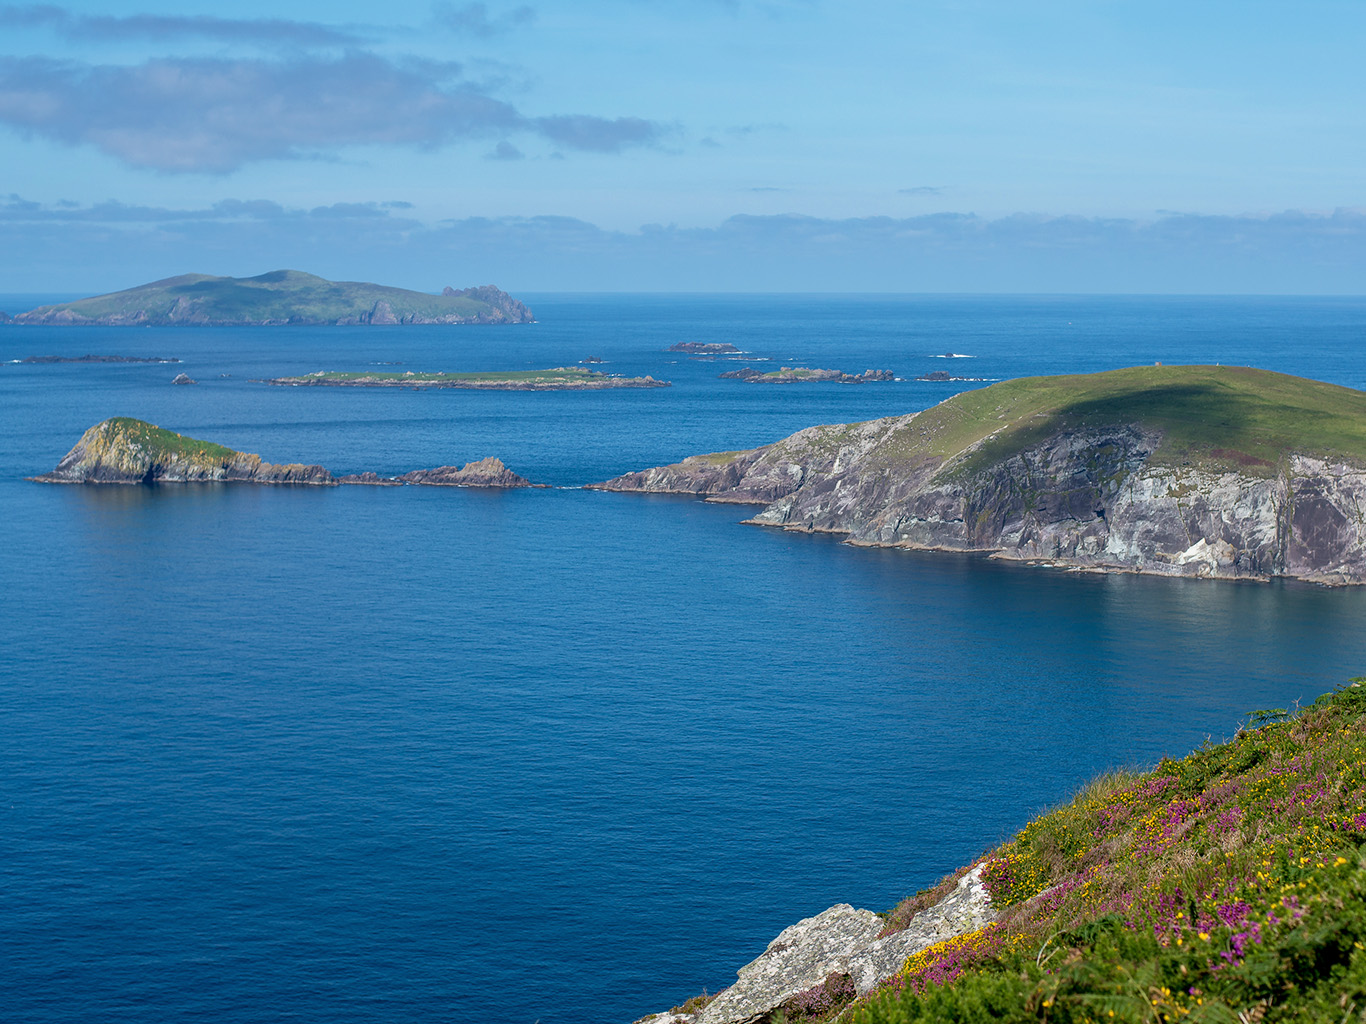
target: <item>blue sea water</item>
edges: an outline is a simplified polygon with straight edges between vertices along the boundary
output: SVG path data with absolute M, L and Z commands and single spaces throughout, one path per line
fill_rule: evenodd
M 1366 669 L 1366 593 L 1296 584 L 1243 584 L 1075 574 L 1002 565 L 980 557 L 876 550 L 738 525 L 746 510 L 683 499 L 588 493 L 577 485 L 698 452 L 756 446 L 813 423 L 864 419 L 923 408 L 970 384 L 754 386 L 715 377 L 737 363 L 663 353 L 675 341 L 731 342 L 769 363 L 1003 378 L 1163 361 L 1252 364 L 1366 389 L 1366 299 L 542 295 L 526 297 L 541 322 L 515 328 L 0 329 L 0 359 L 85 352 L 179 356 L 183 364 L 0 364 L 0 596 L 0 989 L 11 1021 L 397 1021 L 624 1022 L 724 984 L 784 926 L 840 900 L 881 910 L 968 860 L 1103 769 L 1151 763 L 1229 734 L 1249 710 L 1307 700 Z M 50 469 L 89 424 L 127 414 L 276 460 L 391 473 L 494 455 L 549 489 L 503 492 L 427 488 L 43 487 L 22 478 Z M 607 371 L 672 379 L 672 389 L 571 393 L 280 389 L 252 378 L 396 362 L 414 370 L 534 368 L 594 355 Z M 201 383 L 170 386 L 182 369 Z

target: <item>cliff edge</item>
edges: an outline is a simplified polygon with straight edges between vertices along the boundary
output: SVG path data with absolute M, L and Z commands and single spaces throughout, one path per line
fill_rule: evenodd
M 920 413 L 853 424 L 814 426 L 761 449 L 698 456 L 589 486 L 604 490 L 696 494 L 715 501 L 765 505 L 749 522 L 795 530 L 844 534 L 852 544 L 988 552 L 1002 558 L 1104 570 L 1228 578 L 1288 576 L 1332 584 L 1366 583 L 1366 392 L 1250 368 L 1154 365 L 1093 374 L 1019 379 L 964 393 Z

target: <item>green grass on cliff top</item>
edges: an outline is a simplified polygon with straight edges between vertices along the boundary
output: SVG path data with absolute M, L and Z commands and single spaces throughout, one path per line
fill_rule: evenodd
M 301 320 L 333 321 L 369 313 L 378 299 L 388 301 L 396 315 L 418 314 L 427 318 L 455 314 L 472 317 L 490 308 L 487 303 L 463 296 L 443 296 L 360 282 L 335 282 L 302 272 L 282 269 L 250 278 L 218 277 L 200 274 L 187 274 L 112 293 L 42 309 L 68 309 L 92 320 L 112 316 L 131 316 L 144 309 L 154 316 L 162 316 L 182 297 L 213 320 L 251 322 Z
M 1021 378 L 962 393 L 922 413 L 885 443 L 884 452 L 898 459 L 951 459 L 981 441 L 981 448 L 964 458 L 957 468 L 965 473 L 994 464 L 1067 429 L 1132 424 L 1161 432 L 1164 439 L 1151 460 L 1160 464 L 1240 469 L 1244 473 L 1270 475 L 1290 452 L 1366 463 L 1366 392 L 1254 368 L 1209 366 L 1143 366 L 1092 374 Z
M 128 443 L 136 445 L 154 455 L 177 455 L 185 459 L 220 462 L 230 460 L 242 453 L 219 444 L 187 437 L 131 417 L 113 417 L 100 426 L 108 426 L 119 437 Z

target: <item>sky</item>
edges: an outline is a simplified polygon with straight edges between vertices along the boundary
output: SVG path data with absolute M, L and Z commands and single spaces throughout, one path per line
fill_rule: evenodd
M 188 271 L 244 276 L 282 267 L 430 290 L 491 282 L 513 291 L 745 291 L 1362 293 L 1366 253 L 1366 7 L 1360 0 L 1133 2 L 1126 0 L 576 0 L 328 2 L 90 2 L 0 6 L 0 291 L 102 292 Z

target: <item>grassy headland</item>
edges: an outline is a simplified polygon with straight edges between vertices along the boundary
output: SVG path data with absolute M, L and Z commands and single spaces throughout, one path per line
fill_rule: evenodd
M 1209 366 L 1144 366 L 1093 374 L 1022 378 L 964 392 L 924 412 L 888 442 L 887 455 L 961 460 L 955 468 L 966 472 L 997 463 L 1061 431 L 1080 427 L 1131 424 L 1162 432 L 1162 443 L 1152 458 L 1156 464 L 1234 467 L 1251 475 L 1270 475 L 1287 452 L 1366 462 L 1366 393 L 1330 384 L 1252 368 Z

